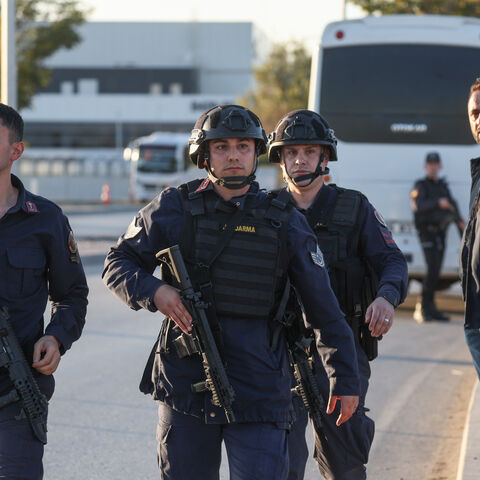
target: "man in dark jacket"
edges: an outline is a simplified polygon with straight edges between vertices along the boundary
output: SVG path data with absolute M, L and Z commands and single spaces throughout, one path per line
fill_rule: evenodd
M 421 304 L 418 304 L 414 314 L 414 319 L 420 323 L 428 321 L 448 321 L 449 317 L 437 309 L 434 302 L 434 296 L 444 256 L 446 232 L 450 223 L 455 222 L 460 232 L 464 231 L 465 223 L 459 212 L 457 204 L 451 194 L 445 179 L 438 177 L 442 166 L 439 154 L 434 151 L 426 155 L 425 163 L 426 177 L 422 179 L 417 180 L 411 193 L 411 203 L 414 214 L 415 224 L 422 247 L 427 268 L 423 283 Z
M 471 170 L 472 182 L 470 199 L 468 224 L 463 237 L 460 260 L 461 275 L 463 295 L 465 302 L 465 331 L 466 341 L 471 353 L 474 365 L 480 378 L 480 234 L 479 230 L 480 224 L 479 214 L 480 170 L 480 156 L 471 160 Z M 480 145 L 480 77 L 471 87 L 468 108 L 469 120 L 473 137 L 476 142 Z

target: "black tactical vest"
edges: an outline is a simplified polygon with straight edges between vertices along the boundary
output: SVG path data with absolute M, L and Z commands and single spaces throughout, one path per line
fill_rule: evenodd
M 363 313 L 358 309 L 364 310 L 365 304 L 369 299 L 365 299 L 365 282 L 369 281 L 367 266 L 358 255 L 358 245 L 361 225 L 363 221 L 363 210 L 362 206 L 364 197 L 360 192 L 340 188 L 334 185 L 329 186 L 337 190 L 338 196 L 334 204 L 329 208 L 315 204 L 307 215 L 307 219 L 317 238 L 328 268 L 331 285 L 342 309 L 348 318 Z
M 197 180 L 180 186 L 185 214 L 184 223 L 180 245 L 184 257 L 190 265 L 192 279 L 201 283 L 210 280 L 215 310 L 218 315 L 258 319 L 270 319 L 276 312 L 276 306 L 285 286 L 287 265 L 286 245 L 287 223 L 293 207 L 285 196 L 285 202 L 269 195 L 261 202 L 252 197 L 247 197 L 243 212 L 239 211 L 232 203 L 224 201 L 210 192 L 196 192 L 201 182 Z M 232 231 L 225 243 L 226 229 Z M 219 254 L 207 269 L 211 257 Z
M 455 218 L 455 213 L 449 210 L 438 207 L 427 211 L 414 212 L 415 227 L 419 230 L 428 226 L 433 226 L 442 231 L 446 230 L 448 226 Z M 435 199 L 437 200 L 443 197 L 450 199 L 450 193 L 444 180 L 440 179 L 436 182 L 426 179 L 418 181 L 416 185 L 421 184 L 424 189 L 425 193 L 427 199 Z

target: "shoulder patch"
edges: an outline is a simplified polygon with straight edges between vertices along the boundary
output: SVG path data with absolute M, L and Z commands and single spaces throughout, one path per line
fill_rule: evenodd
M 142 231 L 142 227 L 136 225 L 136 217 L 134 217 L 128 227 L 124 235 L 124 239 L 130 239 L 135 237 Z
M 380 228 L 381 233 L 384 241 L 387 246 L 391 248 L 394 248 L 398 246 L 396 244 L 392 237 L 391 232 L 387 229 L 389 228 Z
M 205 190 L 208 186 L 210 182 L 210 179 L 206 178 L 208 179 L 203 180 L 203 181 L 197 189 L 196 192 L 199 192 Z
M 315 252 L 310 252 L 310 255 L 314 264 L 322 268 L 326 266 L 325 265 L 323 254 L 321 251 L 319 246 L 317 244 L 317 248 Z
M 68 238 L 68 246 L 70 253 L 75 254 L 79 251 L 78 250 L 77 244 L 72 231 L 70 231 Z
M 35 203 L 31 201 L 26 201 L 25 206 L 26 204 L 27 211 L 30 213 L 37 213 L 38 211 L 38 209 Z
M 383 227 L 387 228 L 387 225 L 381 214 L 377 211 L 379 210 L 374 210 L 374 215 L 377 220 Z
M 67 242 L 68 246 L 68 249 L 71 255 L 70 256 L 70 262 L 75 263 L 79 263 L 80 261 L 77 243 L 74 237 L 74 235 L 72 231 L 70 231 Z

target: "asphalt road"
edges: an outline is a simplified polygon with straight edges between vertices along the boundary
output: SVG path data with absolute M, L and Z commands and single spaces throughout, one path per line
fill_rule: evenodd
M 49 438 L 45 456 L 45 480 L 75 480 L 152 479 L 159 478 L 156 463 L 156 407 L 153 401 L 137 390 L 145 362 L 160 326 L 161 316 L 144 311 L 133 312 L 107 291 L 100 279 L 100 264 L 86 266 L 91 293 L 87 324 L 82 337 L 63 358 L 56 376 L 57 388 L 50 405 Z M 391 331 L 380 343 L 380 356 L 372 364 L 372 379 L 367 402 L 371 415 L 376 421 L 376 435 L 369 464 L 369 478 L 381 480 L 455 480 L 464 415 L 475 376 L 463 337 L 461 315 L 457 314 L 450 324 L 418 324 L 411 319 L 411 311 L 399 310 Z M 314 462 L 310 458 L 305 476 L 307 480 L 320 478 Z M 222 480 L 228 479 L 228 467 L 225 459 L 222 466 Z M 188 450 L 179 461 L 188 461 Z

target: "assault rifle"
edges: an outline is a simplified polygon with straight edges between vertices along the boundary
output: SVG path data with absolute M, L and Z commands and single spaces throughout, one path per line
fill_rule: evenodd
M 192 332 L 188 336 L 193 344 L 192 352 L 198 352 L 201 356 L 206 380 L 192 385 L 192 391 L 196 393 L 207 391 L 211 392 L 211 401 L 213 405 L 223 408 L 228 422 L 236 422 L 232 407 L 235 397 L 235 392 L 230 384 L 207 317 L 205 311 L 209 305 L 201 297 L 201 293 L 194 290 L 179 247 L 176 245 L 156 253 L 156 258 L 163 264 L 167 266 L 178 284 L 182 301 L 192 317 Z
M 321 417 L 324 406 L 324 400 L 320 393 L 319 387 L 313 372 L 307 352 L 314 338 L 304 336 L 293 344 L 289 346 L 289 353 L 294 375 L 297 385 L 292 390 L 293 394 L 301 397 L 304 405 L 313 423 L 316 432 L 320 432 L 322 425 L 322 421 Z
M 309 415 L 313 423 L 316 432 L 320 432 L 322 425 L 322 416 L 325 404 L 312 368 L 310 350 L 312 342 L 314 342 L 314 334 L 312 330 L 304 328 L 302 313 L 294 288 L 290 288 L 289 298 L 287 304 L 281 323 L 285 328 L 288 352 L 290 362 L 296 382 L 296 386 L 292 388 L 292 395 L 302 397 L 303 404 Z
M 0 307 L 0 367 L 6 368 L 14 387 L 9 393 L 0 397 L 0 408 L 17 401 L 21 401 L 22 407 L 22 412 L 18 418 L 27 418 L 35 435 L 42 444 L 47 444 L 47 409 L 48 403 L 46 398 L 41 392 L 32 374 L 30 367 L 27 362 L 9 321 L 9 315 L 6 307 Z

